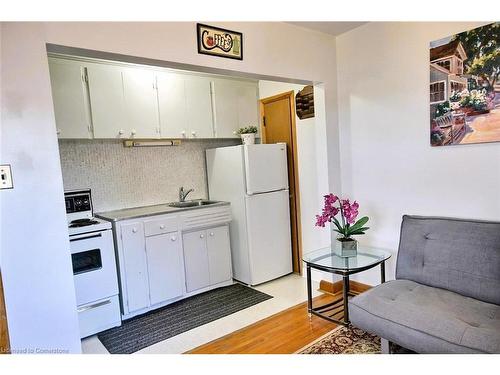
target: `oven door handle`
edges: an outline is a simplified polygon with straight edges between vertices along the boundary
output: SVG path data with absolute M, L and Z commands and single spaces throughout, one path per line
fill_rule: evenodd
M 80 235 L 81 236 L 70 237 L 70 242 L 78 241 L 83 240 L 94 238 L 102 237 L 102 233 L 100 232 L 98 233 L 94 233 L 90 235 L 86 234 Z
M 79 313 L 92 309 L 100 307 L 111 303 L 111 300 L 109 299 L 104 301 L 103 301 L 90 305 L 78 308 L 77 311 Z

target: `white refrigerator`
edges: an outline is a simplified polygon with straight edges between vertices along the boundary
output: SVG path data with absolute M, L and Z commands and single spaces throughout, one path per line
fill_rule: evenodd
M 230 201 L 234 220 L 230 224 L 231 248 L 233 265 L 233 275 L 235 279 L 249 285 L 256 285 L 292 273 L 291 235 L 288 181 L 287 152 L 285 143 L 244 145 L 206 150 L 209 197 L 213 200 Z

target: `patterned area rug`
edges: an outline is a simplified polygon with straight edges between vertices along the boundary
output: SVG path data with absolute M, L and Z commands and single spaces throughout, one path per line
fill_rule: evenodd
M 340 326 L 319 338 L 296 352 L 298 354 L 380 354 L 381 350 L 380 337 L 366 332 L 358 328 L 351 326 L 346 327 Z M 390 350 L 392 354 L 417 354 L 392 342 L 390 344 Z
M 299 354 L 380 354 L 381 350 L 380 342 L 380 338 L 355 327 L 350 326 L 348 327 L 340 326 L 296 352 Z

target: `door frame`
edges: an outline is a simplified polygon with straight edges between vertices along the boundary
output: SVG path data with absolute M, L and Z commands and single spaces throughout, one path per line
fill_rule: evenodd
M 0 354 L 6 354 L 10 353 L 9 336 L 7 319 L 5 303 L 1 270 L 0 272 Z
M 272 96 L 264 98 L 259 100 L 260 131 L 262 143 L 266 143 L 266 135 L 264 129 L 264 105 L 276 101 L 289 98 L 290 108 L 291 129 L 292 135 L 291 140 L 292 144 L 292 148 L 291 152 L 293 160 L 292 166 L 294 173 L 294 187 L 295 213 L 297 226 L 296 230 L 297 236 L 297 248 L 294 252 L 292 246 L 292 261 L 293 271 L 296 273 L 302 274 L 302 236 L 300 210 L 300 188 L 298 172 L 297 138 L 296 120 L 295 111 L 295 94 L 294 90 L 291 90 Z

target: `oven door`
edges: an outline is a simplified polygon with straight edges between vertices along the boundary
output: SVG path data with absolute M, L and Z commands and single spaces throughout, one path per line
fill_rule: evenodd
M 103 231 L 70 236 L 70 244 L 75 286 L 77 305 L 81 305 L 118 294 L 118 288 L 114 248 L 111 229 Z

